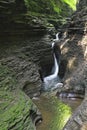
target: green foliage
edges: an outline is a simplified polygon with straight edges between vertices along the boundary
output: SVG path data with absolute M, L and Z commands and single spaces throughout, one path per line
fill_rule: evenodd
M 27 7 L 27 9 L 30 13 L 30 11 L 33 12 L 42 13 L 49 14 L 53 15 L 51 14 L 60 14 L 64 9 L 65 7 L 65 11 L 67 7 L 67 9 L 72 8 L 74 11 L 76 8 L 76 0 L 48 0 L 50 1 L 46 0 L 42 1 L 44 0 L 35 0 L 31 1 L 29 0 L 25 0 L 25 4 Z M 68 11 L 67 12 L 68 14 Z
M 73 10 L 76 10 L 76 6 L 77 0 L 60 0 L 62 1 L 69 5 Z

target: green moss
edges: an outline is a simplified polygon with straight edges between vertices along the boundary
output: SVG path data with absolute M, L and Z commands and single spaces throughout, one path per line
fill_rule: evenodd
M 7 129 L 14 130 L 25 130 L 26 127 L 26 130 L 34 130 L 34 126 L 29 115 L 30 114 L 30 110 L 34 104 L 32 102 L 22 91 L 17 88 L 17 81 L 15 77 L 15 73 L 11 70 L 5 65 L 0 65 L 0 130 L 9 130 Z
M 73 10 L 76 10 L 76 4 L 78 0 L 61 0 L 70 6 Z
M 0 91 L 0 99 L 1 97 L 0 103 L 0 107 L 1 105 L 0 110 L 0 130 L 5 130 L 9 129 L 16 130 L 23 130 L 26 126 L 30 127 L 30 130 L 33 130 L 34 128 L 34 127 L 31 120 L 29 116 L 29 110 L 31 109 L 32 105 L 33 105 L 31 100 L 27 98 L 27 97 L 23 92 L 19 90 L 18 92 L 14 91 L 16 92 L 12 92 Z
M 56 117 L 52 120 L 51 124 L 50 128 L 51 126 L 51 130 L 53 130 L 57 128 L 60 130 L 62 130 L 62 129 L 65 125 L 71 115 L 71 108 L 67 105 L 66 105 L 59 100 L 55 98 L 54 103 L 55 104 L 55 108 L 53 109 L 57 110 L 55 112 L 55 116 L 53 117 Z M 61 119 L 62 119 L 62 120 L 61 121 Z
M 40 99 L 40 100 L 34 102 L 38 105 L 38 107 L 40 110 L 42 114 L 43 120 L 43 124 L 37 128 L 39 129 L 37 130 L 62 130 L 65 125 L 67 121 L 71 115 L 72 114 L 71 109 L 68 105 L 64 104 L 62 101 L 58 100 L 58 98 L 51 95 L 53 93 L 48 94 L 50 93 L 46 93 L 46 94 L 41 96 Z
M 76 7 L 76 0 L 71 1 L 73 0 L 68 1 L 70 0 L 48 0 L 50 1 L 44 0 L 45 1 L 41 0 L 35 0 L 31 1 L 29 0 L 25 0 L 25 3 L 27 10 L 26 14 L 24 14 L 26 17 L 22 19 L 16 21 L 24 21 L 24 23 L 30 23 L 31 27 L 33 24 L 35 25 L 35 23 L 32 22 L 32 20 L 33 18 L 35 22 L 36 21 L 36 25 L 38 23 L 37 21 L 41 22 L 40 21 L 40 20 L 42 21 L 41 24 L 42 25 L 45 27 L 49 28 L 50 23 L 51 24 L 55 26 L 56 27 L 57 25 L 57 27 L 62 25 L 66 23 L 66 19 L 65 21 L 66 17 L 67 17 L 71 15 L 74 9 L 75 11 Z M 39 24 L 40 26 L 40 23 Z
M 28 11 L 41 13 L 52 14 L 50 15 L 54 14 L 52 15 L 56 14 L 60 14 L 62 12 L 63 14 L 63 9 L 65 8 L 67 15 L 68 13 L 67 7 L 68 9 L 69 7 L 73 9 L 74 11 L 76 8 L 76 1 L 78 0 L 48 0 L 50 1 L 44 0 L 45 1 L 41 0 L 35 0 L 31 1 L 29 0 L 25 0 L 25 3 Z
M 11 90 L 15 88 L 17 84 L 16 78 L 15 77 L 15 73 L 7 67 L 4 65 L 0 65 L 0 89 L 9 90 Z

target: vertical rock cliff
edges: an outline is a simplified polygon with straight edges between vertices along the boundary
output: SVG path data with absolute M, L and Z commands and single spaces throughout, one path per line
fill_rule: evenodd
M 85 0 L 80 0 L 78 5 L 77 6 L 77 10 L 73 15 L 69 24 L 68 23 L 68 28 L 67 28 L 69 36 L 69 40 L 66 44 L 64 48 L 62 49 L 62 53 L 63 55 L 67 60 L 68 61 L 66 74 L 65 75 L 65 83 L 64 88 L 68 90 L 69 91 L 71 90 L 75 92 L 82 93 L 85 95 L 82 103 L 77 109 L 68 122 L 64 128 L 64 130 L 86 130 L 87 128 L 86 122 L 87 122 L 87 88 L 87 1 Z

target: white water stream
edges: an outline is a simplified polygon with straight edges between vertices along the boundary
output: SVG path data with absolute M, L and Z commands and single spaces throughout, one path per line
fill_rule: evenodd
M 53 69 L 52 67 L 53 73 L 51 75 L 44 77 L 43 82 L 44 80 L 44 89 L 46 90 L 50 89 L 54 90 L 54 89 L 58 88 L 58 86 L 64 85 L 61 83 L 59 83 L 59 79 L 58 75 L 59 69 L 59 65 L 57 61 L 57 59 L 54 51 L 54 64 Z M 56 34 L 56 39 L 54 39 L 54 42 L 52 43 L 52 47 L 54 50 L 55 42 L 55 41 L 59 41 L 59 36 L 58 38 L 59 33 Z

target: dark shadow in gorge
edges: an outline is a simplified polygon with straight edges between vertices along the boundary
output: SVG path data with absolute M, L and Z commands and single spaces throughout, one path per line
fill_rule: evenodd
M 39 111 L 30 110 L 30 116 L 34 125 L 36 126 L 40 123 L 42 122 L 42 116 L 40 111 L 38 110 Z
M 68 61 L 64 59 L 63 61 L 63 58 L 60 62 L 59 69 L 59 77 L 62 79 L 65 75 L 67 67 L 67 65 Z

